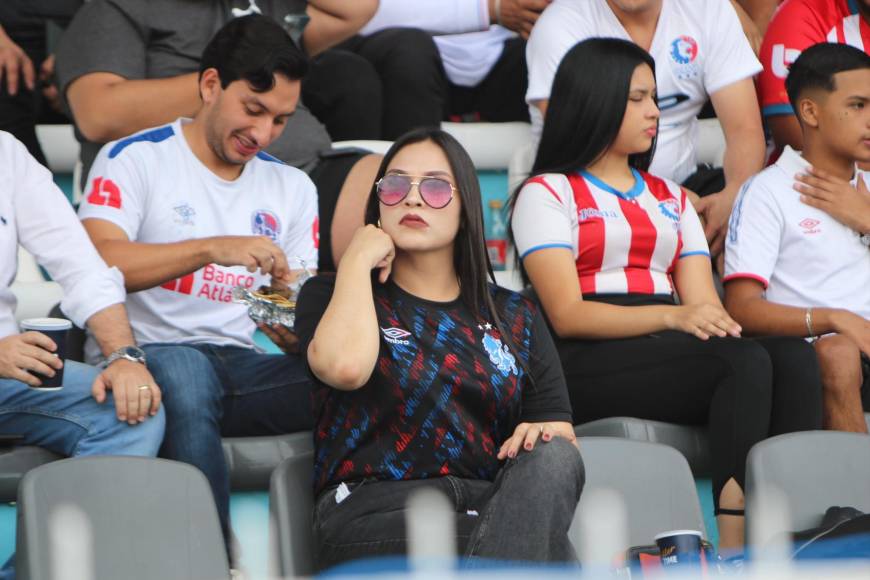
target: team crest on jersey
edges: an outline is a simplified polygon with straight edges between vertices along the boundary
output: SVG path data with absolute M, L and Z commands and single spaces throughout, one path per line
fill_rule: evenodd
M 392 344 L 401 345 L 409 345 L 410 341 L 406 340 L 407 337 L 411 336 L 411 332 L 400 328 L 391 327 L 389 328 L 381 328 L 381 331 L 386 341 Z
M 500 339 L 496 338 L 489 332 L 492 328 L 491 324 L 487 323 L 486 325 L 478 325 L 478 329 L 485 330 L 482 341 L 483 346 L 487 353 L 491 362 L 495 365 L 504 376 L 511 374 L 518 375 L 515 356 L 509 352 L 508 347 L 504 345 Z
M 676 199 L 668 199 L 658 203 L 659 211 L 666 217 L 675 222 L 679 222 L 679 204 Z
M 254 235 L 266 236 L 276 242 L 281 232 L 281 225 L 279 220 L 275 213 L 267 210 L 258 210 L 253 213 L 251 222 L 252 224 L 252 231 Z
M 676 66 L 674 70 L 678 78 L 683 80 L 695 77 L 700 74 L 700 68 L 696 62 L 699 52 L 699 47 L 697 41 L 689 35 L 681 35 L 672 41 L 670 55 Z
M 175 222 L 182 225 L 190 226 L 194 225 L 194 218 L 196 215 L 195 209 L 185 202 L 180 205 L 173 207 L 175 214 Z

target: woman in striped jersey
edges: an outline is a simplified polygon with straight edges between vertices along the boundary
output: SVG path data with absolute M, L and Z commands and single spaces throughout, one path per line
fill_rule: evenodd
M 654 152 L 659 119 L 653 59 L 635 44 L 621 40 L 596 38 L 581 42 L 568 52 L 559 66 L 532 175 L 513 197 L 512 233 L 524 276 L 531 281 L 554 332 L 568 384 L 576 424 L 617 415 L 687 424 L 708 424 L 712 449 L 714 503 L 719 525 L 721 550 L 739 550 L 743 543 L 743 490 L 746 454 L 754 444 L 770 435 L 821 427 L 821 387 L 818 368 L 810 346 L 798 339 L 778 338 L 755 340 L 740 339 L 741 327 L 727 314 L 715 289 L 708 248 L 700 222 L 685 192 L 677 184 L 645 173 Z

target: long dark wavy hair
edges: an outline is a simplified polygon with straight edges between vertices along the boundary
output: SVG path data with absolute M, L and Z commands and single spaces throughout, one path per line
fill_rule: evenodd
M 566 53 L 557 70 L 552 87 L 540 142 L 530 177 L 548 173 L 569 174 L 586 168 L 602 157 L 615 142 L 622 124 L 628 102 L 632 75 L 639 65 L 646 64 L 655 72 L 655 60 L 644 50 L 632 42 L 613 38 L 592 38 L 578 43 Z M 648 169 L 656 147 L 655 138 L 649 150 L 629 156 L 629 166 L 644 171 Z M 510 200 L 511 218 L 517 197 L 524 183 L 513 192 Z M 517 264 L 521 271 L 524 281 L 528 282 L 518 255 Z M 509 230 L 512 244 L 514 239 L 511 226 Z
M 439 128 L 419 128 L 411 131 L 398 138 L 384 156 L 375 178 L 374 184 L 384 176 L 392 160 L 401 149 L 413 144 L 429 141 L 438 146 L 444 153 L 448 160 L 461 203 L 460 221 L 454 244 L 453 262 L 460 288 L 460 299 L 478 320 L 489 317 L 495 324 L 503 340 L 516 356 L 517 361 L 532 384 L 534 383 L 530 370 L 517 349 L 511 336 L 506 330 L 495 306 L 489 284 L 495 284 L 495 278 L 486 248 L 485 241 L 481 191 L 475 167 L 469 155 L 455 138 Z M 380 217 L 380 204 L 373 184 L 365 210 L 365 224 L 377 224 Z

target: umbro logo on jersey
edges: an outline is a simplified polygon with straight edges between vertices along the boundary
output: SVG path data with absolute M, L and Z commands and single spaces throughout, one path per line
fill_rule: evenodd
M 820 233 L 821 230 L 817 227 L 822 223 L 818 220 L 810 218 L 806 218 L 797 224 L 803 229 L 803 234 L 813 234 Z
M 386 341 L 392 344 L 404 345 L 408 345 L 411 343 L 407 340 L 403 340 L 412 334 L 406 330 L 394 327 L 388 328 L 381 328 L 382 333 Z

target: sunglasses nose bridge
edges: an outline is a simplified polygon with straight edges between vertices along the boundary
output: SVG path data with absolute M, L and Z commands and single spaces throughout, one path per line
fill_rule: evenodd
M 424 202 L 422 194 L 420 190 L 420 184 L 422 180 L 409 180 L 408 192 L 403 200 L 403 203 L 410 205 L 422 206 Z

